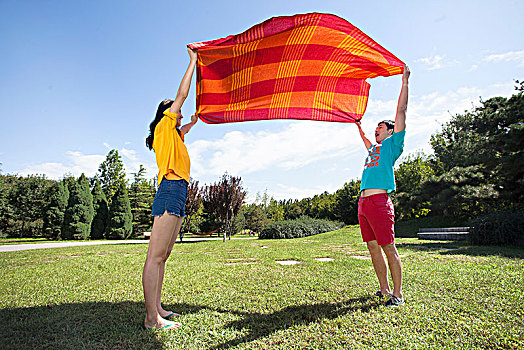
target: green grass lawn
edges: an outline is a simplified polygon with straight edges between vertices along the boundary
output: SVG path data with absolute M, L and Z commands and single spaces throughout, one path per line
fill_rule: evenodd
M 463 243 L 420 241 L 410 238 L 396 240 L 404 263 L 404 292 L 407 304 L 398 308 L 387 308 L 372 294 L 377 288 L 376 277 L 357 228 L 347 228 L 338 231 L 295 240 L 235 240 L 224 243 L 218 241 L 177 244 L 168 263 L 164 291 L 164 303 L 167 309 L 181 313 L 182 328 L 176 331 L 154 332 L 141 329 L 144 315 L 141 274 L 147 248 L 145 244 L 75 247 L 0 253 L 0 349 L 337 349 L 523 349 L 524 342 L 524 247 L 475 247 Z M 300 260 L 298 265 L 279 265 L 276 260 Z M 334 261 L 320 262 L 313 258 L 332 257 Z

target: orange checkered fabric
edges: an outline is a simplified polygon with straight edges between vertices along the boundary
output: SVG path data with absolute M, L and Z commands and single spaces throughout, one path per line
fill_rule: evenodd
M 197 113 L 206 123 L 222 123 L 274 119 L 302 119 L 337 122 L 354 122 L 361 119 L 366 109 L 370 85 L 365 79 L 380 76 L 389 76 L 402 73 L 404 63 L 346 20 L 332 14 L 311 13 L 292 16 L 274 17 L 239 34 L 204 42 L 189 44 L 190 48 L 197 50 Z

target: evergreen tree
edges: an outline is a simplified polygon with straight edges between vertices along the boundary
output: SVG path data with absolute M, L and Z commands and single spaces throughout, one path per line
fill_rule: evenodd
M 94 212 L 93 207 L 93 199 L 90 191 L 88 181 L 83 173 L 78 180 L 78 181 L 70 183 L 70 191 L 67 209 L 66 208 L 64 219 L 64 225 L 62 231 L 62 237 L 65 239 L 79 238 L 84 239 L 88 239 Z
M 71 190 L 75 185 L 77 181 L 72 174 L 66 174 L 63 179 L 64 188 L 67 190 L 67 198 L 69 198 L 69 193 Z
M 111 239 L 126 239 L 131 235 L 132 229 L 132 215 L 128 193 L 127 189 L 124 182 L 120 182 L 117 190 L 110 205 L 109 214 L 109 220 L 106 232 L 106 238 Z
M 199 181 L 195 181 L 195 180 L 191 178 L 188 187 L 186 203 L 185 210 L 186 216 L 183 226 L 186 228 L 186 232 L 191 230 L 191 222 L 193 218 L 197 213 L 200 209 L 202 205 L 202 189 L 199 185 Z M 184 234 L 184 230 L 181 230 L 179 234 L 181 242 Z
M 146 170 L 141 164 L 138 173 L 133 173 L 134 180 L 130 187 L 129 197 L 133 219 L 132 223 L 133 229 L 133 233 L 136 237 L 146 231 L 150 231 L 152 223 L 151 212 L 152 202 L 155 194 L 155 190 L 150 181 L 146 180 L 145 177 Z
M 100 164 L 96 178 L 100 181 L 102 189 L 109 203 L 111 203 L 112 199 L 120 185 L 120 183 L 125 183 L 125 174 L 124 165 L 122 160 L 117 150 L 114 149 L 109 152 L 104 161 Z
M 48 204 L 44 216 L 43 230 L 45 235 L 49 238 L 59 240 L 61 237 L 61 232 L 64 220 L 64 216 L 68 201 L 68 192 L 63 181 L 58 181 L 53 183 L 49 189 L 47 194 Z
M 93 201 L 94 217 L 91 226 L 91 232 L 90 237 L 93 239 L 100 239 L 104 238 L 104 234 L 107 226 L 108 218 L 108 203 L 105 195 L 102 189 L 98 180 L 95 180 L 94 186 L 92 191 Z
M 46 179 L 44 175 L 30 175 L 26 177 L 18 177 L 13 183 L 13 187 L 9 190 L 8 199 L 9 205 L 12 209 L 11 214 L 13 230 L 21 239 L 24 235 L 27 237 L 41 235 L 42 230 L 44 213 L 47 205 L 46 200 L 46 192 L 52 181 Z
M 9 203 L 9 191 L 11 187 L 10 184 L 12 176 L 8 176 L 0 175 L 0 236 L 7 236 L 9 225 L 9 219 L 12 214 L 12 209 Z
M 244 208 L 244 216 L 246 221 L 245 226 L 249 229 L 258 233 L 265 225 L 271 222 L 267 217 L 266 212 L 263 208 L 263 206 L 255 203 L 248 205 Z

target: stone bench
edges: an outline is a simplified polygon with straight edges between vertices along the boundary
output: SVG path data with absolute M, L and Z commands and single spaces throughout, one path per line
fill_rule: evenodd
M 437 240 L 467 240 L 469 233 L 469 227 L 452 227 L 448 228 L 420 228 L 417 234 L 418 239 Z

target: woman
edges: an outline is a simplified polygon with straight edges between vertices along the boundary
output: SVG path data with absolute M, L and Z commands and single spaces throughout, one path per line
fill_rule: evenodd
M 181 127 L 181 107 L 188 95 L 191 81 L 197 58 L 196 52 L 189 49 L 190 62 L 186 72 L 180 84 L 175 100 L 165 100 L 160 103 L 154 120 L 150 125 L 150 134 L 146 139 L 146 144 L 150 150 L 154 149 L 159 170 L 158 177 L 159 186 L 153 202 L 152 213 L 154 221 L 143 273 L 143 286 L 146 310 L 144 325 L 145 329 L 174 329 L 180 327 L 181 323 L 173 322 L 167 319 L 178 315 L 173 312 L 164 310 L 161 305 L 161 292 L 166 262 L 172 250 L 183 221 L 190 169 L 190 161 L 184 142 L 184 137 L 196 123 L 198 119 L 195 115 L 191 116 L 191 122 Z

